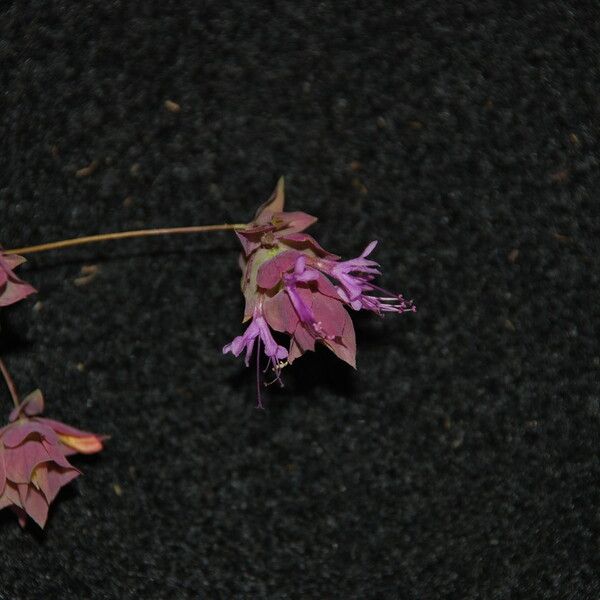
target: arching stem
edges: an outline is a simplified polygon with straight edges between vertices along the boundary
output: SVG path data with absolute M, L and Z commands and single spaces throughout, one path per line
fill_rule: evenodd
M 18 254 L 23 255 L 71 247 L 104 241 L 155 236 L 164 235 L 187 234 L 242 229 L 247 226 L 244 224 L 221 224 L 217 225 L 212 225 L 166 228 L 148 229 L 109 233 L 100 234 L 68 239 L 36 245 L 17 248 L 7 250 L 3 250 L 3 254 Z
M 19 398 L 15 383 L 10 374 L 3 360 L 0 357 L 0 370 L 3 376 L 12 398 L 15 408 L 19 408 Z

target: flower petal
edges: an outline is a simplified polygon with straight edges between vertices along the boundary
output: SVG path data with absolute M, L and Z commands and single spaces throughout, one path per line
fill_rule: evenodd
M 316 322 L 321 324 L 322 329 L 327 335 L 327 337 L 342 337 L 348 314 L 339 298 L 335 299 L 318 293 L 313 295 L 313 305 L 312 307 Z
M 40 389 L 36 389 L 25 397 L 22 402 L 23 410 L 27 416 L 34 416 L 42 413 L 44 409 L 44 400 L 43 395 Z
M 13 275 L 9 275 L 9 276 L 4 287 L 0 292 L 0 307 L 8 306 L 15 303 L 36 292 L 35 288 Z
M 39 473 L 38 480 L 40 489 L 44 494 L 49 505 L 55 499 L 60 489 L 76 478 L 81 474 L 79 470 L 73 468 L 69 469 L 60 468 L 50 463 L 50 464 L 43 465 L 36 470 L 35 474 Z
M 85 438 L 94 437 L 99 438 L 103 437 L 90 432 L 84 431 L 61 422 L 43 417 L 38 417 L 34 420 L 48 426 L 60 436 L 65 436 Z
M 0 251 L 0 267 L 2 266 L 6 267 L 11 270 L 15 270 L 13 269 L 28 261 L 25 257 L 15 254 L 5 254 Z
M 35 434 L 47 439 L 52 443 L 58 443 L 58 438 L 52 429 L 44 425 L 33 420 L 28 420 L 24 421 L 16 421 L 6 428 L 2 434 L 1 440 L 4 444 L 6 448 L 13 448 L 19 445 L 29 436 Z
M 53 501 L 60 489 L 78 477 L 82 473 L 76 469 L 64 469 L 53 466 L 48 468 L 48 478 L 51 495 L 51 499 L 48 499 L 49 502 Z
M 25 413 L 28 416 L 34 416 L 43 412 L 44 406 L 44 401 L 42 393 L 40 389 L 36 389 L 25 397 L 20 403 L 18 407 L 14 408 L 9 415 L 9 421 L 13 422 L 19 417 L 21 413 Z
M 258 286 L 267 290 L 271 289 L 282 282 L 283 273 L 287 272 L 293 269 L 298 259 L 304 255 L 300 252 L 295 250 L 288 250 L 277 255 L 273 258 L 265 262 L 259 267 L 256 281 Z
M 13 448 L 19 445 L 29 436 L 36 434 L 48 440 L 53 444 L 58 444 L 58 439 L 54 431 L 49 427 L 32 419 L 23 421 L 17 421 L 8 426 L 2 434 L 1 440 L 7 448 Z
M 15 483 L 26 484 L 30 482 L 32 473 L 37 465 L 52 459 L 43 444 L 38 439 L 28 439 L 16 448 L 6 448 L 5 453 L 5 461 L 6 475 L 7 479 Z
M 24 487 L 27 489 L 25 499 L 21 495 L 21 500 L 23 508 L 32 519 L 43 529 L 47 520 L 49 508 L 48 503 L 42 492 L 31 485 L 26 486 L 19 486 L 19 488 Z
M 281 289 L 277 294 L 264 300 L 263 305 L 263 312 L 265 319 L 270 327 L 274 330 L 292 335 L 298 324 L 299 318 L 292 304 L 288 295 Z
M 338 288 L 329 281 L 324 275 L 320 274 L 317 283 L 319 293 L 332 298 L 339 300 L 340 298 Z
M 290 247 L 299 250 L 311 250 L 317 257 L 326 258 L 330 260 L 337 260 L 339 256 L 330 253 L 320 246 L 320 245 L 311 235 L 304 233 L 287 233 L 281 236 L 281 242 Z
M 3 494 L 6 483 L 6 471 L 4 459 L 4 447 L 0 442 L 0 497 Z
M 81 454 L 92 454 L 103 450 L 102 437 L 94 434 L 91 434 L 87 436 L 76 436 L 60 435 L 58 436 L 61 443 Z
M 276 229 L 275 237 L 280 238 L 286 237 L 289 235 L 302 235 L 299 233 L 306 229 L 316 222 L 317 222 L 318 218 L 301 211 L 295 211 L 291 212 L 281 212 L 273 214 L 270 222 Z
M 69 462 L 66 457 L 74 453 L 75 452 L 58 442 L 56 444 L 52 444 L 43 439 L 42 444 L 48 453 L 50 460 L 57 465 L 66 468 L 74 468 Z
M 346 317 L 342 337 L 338 338 L 324 340 L 324 342 L 334 353 L 337 357 L 346 362 L 352 367 L 356 369 L 356 344 L 354 327 L 351 319 L 347 311 L 344 311 Z
M 308 351 L 314 351 L 315 347 L 315 337 L 306 328 L 302 323 L 299 323 L 293 335 L 293 340 L 295 344 L 300 351 L 300 355 Z M 288 362 L 292 363 L 296 356 L 293 356 L 290 360 L 290 356 L 288 356 Z M 290 355 L 292 354 L 290 350 Z
M 22 507 L 17 485 L 7 481 L 3 492 L 0 496 L 0 509 L 12 506 Z
M 297 343 L 295 338 L 293 337 L 290 342 L 290 346 L 288 354 L 288 363 L 291 364 L 298 358 L 302 356 L 303 351 Z
M 272 213 L 281 213 L 284 209 L 285 199 L 285 183 L 283 175 L 279 179 L 273 192 L 267 201 L 260 206 L 255 214 L 254 221 L 260 223 L 270 220 Z

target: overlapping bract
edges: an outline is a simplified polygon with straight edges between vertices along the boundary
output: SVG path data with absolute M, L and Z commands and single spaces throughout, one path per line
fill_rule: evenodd
M 244 321 L 252 320 L 246 331 L 224 347 L 223 353 L 232 352 L 236 357 L 245 350 L 247 365 L 256 345 L 259 360 L 262 347 L 268 361 L 278 376 L 283 365 L 291 363 L 305 352 L 314 350 L 317 342 L 324 344 L 340 358 L 352 366 L 356 366 L 356 345 L 354 327 L 347 308 L 367 310 L 377 313 L 415 311 L 412 303 L 375 285 L 372 280 L 380 273 L 378 263 L 368 258 L 377 243 L 372 241 L 360 256 L 353 260 L 341 261 L 339 257 L 324 250 L 313 237 L 303 231 L 318 219 L 302 212 L 284 212 L 284 184 L 281 178 L 272 196 L 258 211 L 253 221 L 246 227 L 236 232 L 243 246 L 243 252 L 240 261 L 243 273 L 241 286 L 246 300 Z M 289 349 L 279 345 L 273 337 L 271 330 L 287 334 L 290 338 Z
M 0 249 L 0 307 L 11 305 L 36 292 L 32 286 L 25 282 L 15 275 L 14 269 L 27 260 L 24 257 L 17 255 L 4 254 Z
M 43 397 L 39 389 L 27 396 L 12 412 L 9 418 L 9 424 L 0 429 L 0 509 L 10 507 L 17 515 L 21 526 L 25 525 L 27 516 L 31 517 L 40 527 L 44 528 L 48 515 L 49 506 L 56 497 L 60 489 L 79 475 L 80 471 L 71 465 L 66 457 L 78 453 L 88 454 L 99 452 L 103 447 L 103 436 L 83 431 L 54 420 L 40 417 L 44 407 Z

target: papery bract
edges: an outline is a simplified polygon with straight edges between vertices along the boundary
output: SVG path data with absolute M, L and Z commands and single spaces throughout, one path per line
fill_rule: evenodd
M 30 285 L 16 276 L 13 270 L 27 260 L 23 257 L 18 255 L 4 254 L 0 249 L 0 307 L 11 305 L 37 291 Z
M 17 515 L 21 526 L 25 525 L 27 516 L 31 517 L 42 529 L 45 525 L 50 505 L 62 487 L 77 477 L 81 473 L 67 460 L 67 456 L 77 453 L 91 454 L 102 450 L 104 437 L 80 430 L 60 422 L 37 416 L 44 410 L 43 396 L 38 389 L 27 396 L 12 412 L 9 418 L 9 424 L 0 429 L 0 509 L 10 507 Z
M 279 379 L 280 370 L 307 351 L 314 350 L 317 342 L 327 346 L 340 358 L 352 366 L 356 366 L 356 345 L 354 328 L 347 309 L 368 310 L 381 315 L 385 312 L 406 312 L 416 310 L 410 301 L 405 301 L 401 295 L 386 291 L 373 283 L 374 278 L 380 274 L 378 263 L 368 258 L 378 242 L 371 242 L 359 257 L 345 261 L 323 249 L 304 229 L 315 222 L 316 218 L 301 212 L 284 212 L 284 184 L 282 178 L 268 201 L 260 207 L 253 221 L 243 229 L 236 231 L 244 249 L 239 261 L 243 272 L 241 285 L 246 301 L 244 321 L 253 319 L 245 333 L 223 348 L 224 353 L 231 352 L 237 356 L 245 349 L 247 365 L 254 350 L 256 339 L 257 371 L 260 359 L 261 340 L 270 365 Z M 269 329 L 290 335 L 290 345 L 287 351 L 273 339 Z

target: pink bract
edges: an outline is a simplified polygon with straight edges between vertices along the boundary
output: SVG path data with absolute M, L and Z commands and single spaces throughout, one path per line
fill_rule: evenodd
M 43 411 L 44 403 L 40 390 L 36 390 L 27 396 L 9 417 L 9 424 L 0 429 L 0 509 L 10 507 L 17 515 L 21 526 L 25 525 L 27 516 L 31 517 L 42 529 L 45 525 L 50 505 L 62 487 L 81 474 L 65 457 L 77 453 L 91 454 L 102 450 L 104 437 L 72 427 L 63 423 L 37 416 Z
M 11 305 L 36 292 L 33 287 L 16 276 L 13 270 L 27 260 L 23 257 L 18 255 L 3 254 L 0 249 L 0 307 Z

